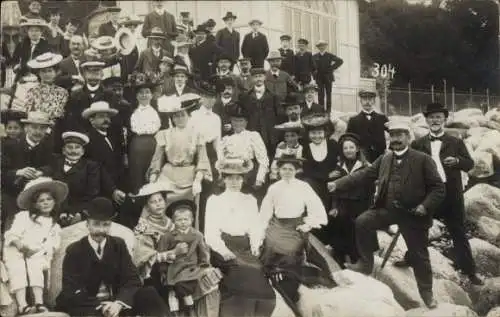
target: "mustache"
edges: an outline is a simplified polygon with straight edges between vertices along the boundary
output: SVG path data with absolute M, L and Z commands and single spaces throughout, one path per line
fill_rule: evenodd
M 398 145 L 402 145 L 402 142 L 396 141 L 392 142 L 390 142 L 390 146 Z

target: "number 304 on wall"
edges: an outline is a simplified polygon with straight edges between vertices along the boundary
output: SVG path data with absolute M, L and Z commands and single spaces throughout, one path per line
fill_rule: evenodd
M 372 76 L 375 77 L 388 78 L 393 79 L 395 75 L 396 71 L 394 65 L 390 64 L 384 64 L 380 65 L 379 63 L 374 63 L 372 69 Z

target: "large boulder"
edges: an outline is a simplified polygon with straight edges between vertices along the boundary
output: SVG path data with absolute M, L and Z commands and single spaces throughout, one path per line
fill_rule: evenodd
M 445 226 L 443 223 L 438 220 L 434 219 L 433 220 L 432 226 L 429 228 L 429 232 L 428 236 L 430 241 L 436 240 L 442 237 L 443 233 L 443 229 Z
M 476 232 L 477 237 L 487 241 L 493 244 L 498 247 L 500 247 L 500 221 L 493 219 L 489 217 L 481 216 L 477 221 L 476 225 L 476 229 L 475 234 Z
M 467 136 L 467 129 L 451 128 L 444 128 L 445 132 L 457 138 L 461 139 L 465 139 Z
M 63 228 L 61 232 L 61 246 L 55 253 L 51 265 L 50 277 L 48 293 L 48 306 L 55 306 L 55 300 L 61 289 L 62 285 L 62 263 L 68 246 L 73 243 L 88 235 L 88 231 L 86 222 L 79 222 L 79 223 Z M 133 254 L 134 243 L 135 241 L 133 231 L 128 228 L 116 223 L 112 223 L 110 230 L 110 235 L 123 238 L 129 250 L 130 254 Z
M 466 134 L 468 137 L 477 136 L 481 137 L 485 134 L 490 131 L 490 129 L 486 127 L 476 127 L 466 130 Z
M 472 302 L 469 296 L 466 291 L 461 288 L 458 284 L 452 281 L 440 279 L 434 279 L 433 288 L 434 293 L 436 300 L 440 303 L 448 303 L 470 307 L 472 308 Z
M 500 249 L 494 245 L 486 241 L 474 238 L 469 240 L 473 257 L 475 261 L 477 267 L 477 271 L 482 274 L 488 276 L 500 276 Z
M 469 308 L 465 306 L 456 305 L 447 303 L 440 303 L 437 308 L 430 310 L 426 308 L 417 308 L 406 311 L 406 317 L 444 317 L 442 316 L 451 317 L 476 317 L 478 316 L 474 311 Z
M 405 315 L 403 308 L 397 303 L 389 287 L 378 281 L 370 277 L 354 272 L 347 270 L 335 272 L 333 277 L 337 282 L 338 286 L 331 289 L 321 288 L 312 289 L 302 286 L 299 287 L 300 298 L 298 304 L 299 309 L 303 316 L 332 316 L 355 317 L 361 316 L 384 317 L 401 317 Z
M 482 136 L 481 140 L 476 149 L 476 151 L 482 151 L 490 153 L 497 159 L 500 159 L 500 131 L 494 130 L 490 130 Z
M 499 306 L 497 307 L 496 307 L 490 310 L 486 316 L 487 317 L 500 317 L 500 306 Z
M 467 108 L 454 113 L 450 117 L 447 124 L 447 127 L 454 128 L 468 129 L 474 127 L 485 126 L 487 121 L 486 117 L 485 117 L 480 109 L 472 108 Z
M 480 286 L 471 286 L 469 290 L 469 294 L 471 299 L 473 303 L 474 309 L 477 313 L 483 316 L 490 311 L 494 307 L 500 306 L 500 276 L 499 277 L 486 279 L 484 285 Z
M 434 278 L 447 280 L 452 281 L 456 283 L 460 283 L 460 277 L 456 270 L 454 269 L 452 261 L 446 257 L 433 247 L 428 247 L 429 253 L 433 275 Z
M 477 150 L 479 151 L 471 151 L 471 157 L 474 161 L 474 165 L 472 169 L 468 173 L 470 176 L 478 178 L 485 178 L 493 175 L 495 171 L 494 172 L 493 159 L 493 154 L 488 152 Z
M 407 249 L 406 243 L 405 243 L 404 239 L 400 236 L 397 241 L 395 246 L 391 253 L 388 261 L 391 263 L 397 260 L 402 259 Z M 394 237 L 383 231 L 377 231 L 377 236 L 379 243 L 380 249 L 378 255 L 383 258 L 386 252 Z
M 480 216 L 485 216 L 493 219 L 500 220 L 500 189 L 487 184 L 477 184 L 468 190 L 464 195 L 464 202 L 467 220 L 476 223 Z

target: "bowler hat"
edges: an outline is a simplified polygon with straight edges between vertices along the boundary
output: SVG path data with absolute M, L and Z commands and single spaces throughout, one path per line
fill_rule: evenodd
M 216 91 L 219 93 L 224 91 L 226 86 L 236 87 L 236 84 L 233 78 L 229 76 L 223 76 L 221 77 L 217 77 L 216 86 Z
M 426 117 L 431 114 L 434 113 L 444 113 L 445 117 L 447 118 L 449 114 L 449 112 L 447 108 L 445 107 L 440 103 L 431 103 L 426 106 L 426 110 L 424 112 L 424 116 Z
M 292 106 L 299 105 L 301 100 L 300 101 L 300 97 L 298 93 L 289 93 L 281 103 L 286 109 L 288 106 Z
M 237 19 L 237 16 L 236 15 L 232 15 L 234 14 L 230 11 L 228 11 L 224 17 L 223 16 L 222 20 L 225 21 L 229 19 L 235 19 L 233 20 Z
M 224 60 L 228 60 L 231 64 L 232 65 L 234 64 L 234 60 L 229 54 L 222 52 L 224 53 L 219 54 L 215 60 L 215 64 L 217 65 L 219 61 Z
M 206 27 L 214 27 L 216 26 L 216 22 L 212 19 L 207 20 L 205 23 L 204 23 Z
M 116 215 L 113 204 L 110 199 L 103 197 L 96 197 L 89 203 L 87 207 L 83 212 L 89 219 L 93 220 L 106 221 L 114 219 Z
M 197 34 L 199 33 L 203 33 L 207 34 L 211 32 L 207 29 L 207 28 L 205 24 L 201 24 L 197 26 L 196 29 L 193 30 L 193 33 Z

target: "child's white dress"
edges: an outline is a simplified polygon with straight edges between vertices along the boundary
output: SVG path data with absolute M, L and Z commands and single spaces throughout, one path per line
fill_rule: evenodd
M 20 211 L 15 217 L 11 228 L 5 233 L 4 254 L 4 262 L 8 272 L 10 289 L 13 292 L 26 287 L 44 287 L 44 280 L 43 271 L 49 269 L 54 251 L 60 246 L 60 235 L 61 229 L 59 225 L 52 220 L 52 218 L 40 216 L 36 218 L 30 216 L 28 211 Z M 11 243 L 17 240 L 21 241 L 29 246 L 34 247 L 41 246 L 41 250 L 27 258 L 26 256 Z

